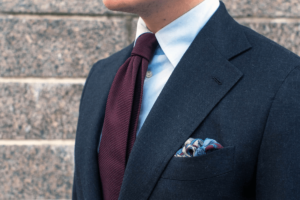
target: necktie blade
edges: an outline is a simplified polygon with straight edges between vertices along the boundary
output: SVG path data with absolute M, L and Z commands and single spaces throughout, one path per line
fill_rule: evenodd
M 139 37 L 133 50 L 131 55 L 119 69 L 113 81 L 108 97 L 106 107 L 101 141 L 98 156 L 99 168 L 104 200 L 111 200 L 118 199 L 123 179 L 127 161 L 134 143 L 135 139 L 141 103 L 142 103 L 143 85 L 149 62 L 153 55 L 154 51 L 158 44 L 154 34 L 150 33 L 145 33 Z

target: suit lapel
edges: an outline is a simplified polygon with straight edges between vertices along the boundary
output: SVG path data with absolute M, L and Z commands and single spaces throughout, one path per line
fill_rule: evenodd
M 251 47 L 240 27 L 229 15 L 222 1 L 220 7 L 197 36 L 175 69 L 154 105 L 147 118 L 136 140 L 127 165 L 124 177 L 119 199 L 130 199 L 134 197 L 137 199 L 148 199 L 160 176 L 168 162 L 176 152 L 195 130 L 216 105 L 234 86 L 242 77 L 242 72 L 228 61 L 235 56 L 245 51 Z

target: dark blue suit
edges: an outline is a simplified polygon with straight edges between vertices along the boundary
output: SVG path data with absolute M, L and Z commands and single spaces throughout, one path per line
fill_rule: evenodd
M 227 12 L 222 2 L 220 7 L 197 36 L 173 72 L 149 114 L 135 142 L 127 165 L 119 199 L 202 199 L 206 200 L 215 199 L 281 199 L 300 199 L 300 58 L 296 55 L 257 33 L 235 22 Z M 91 69 L 82 94 L 75 146 L 75 171 L 73 193 L 73 199 L 101 199 L 101 187 L 97 157 L 97 148 L 103 123 L 106 101 L 111 84 L 118 69 L 130 55 L 134 44 L 132 44 L 108 58 L 99 61 Z M 200 157 L 188 158 L 178 158 L 173 156 L 189 137 L 205 139 L 213 138 L 225 147 Z

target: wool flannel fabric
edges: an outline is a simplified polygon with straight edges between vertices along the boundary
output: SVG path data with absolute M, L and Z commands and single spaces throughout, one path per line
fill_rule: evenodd
M 185 143 L 181 149 L 176 152 L 175 157 L 195 157 L 203 155 L 205 155 L 207 152 L 223 148 L 224 147 L 215 140 L 207 138 L 203 141 L 204 140 L 200 139 L 189 138 Z

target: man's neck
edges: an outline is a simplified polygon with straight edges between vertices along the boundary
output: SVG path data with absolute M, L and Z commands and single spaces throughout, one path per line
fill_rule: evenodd
M 205 0 L 187 0 L 189 1 L 181 0 L 173 0 L 171 1 L 165 1 L 165 3 L 158 6 L 150 6 L 148 12 L 138 14 L 140 15 L 140 16 L 144 21 L 147 27 L 151 32 L 155 33 L 164 27 L 184 14 L 196 6 L 204 1 Z

